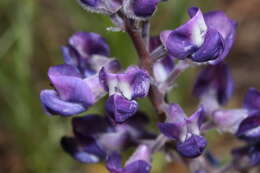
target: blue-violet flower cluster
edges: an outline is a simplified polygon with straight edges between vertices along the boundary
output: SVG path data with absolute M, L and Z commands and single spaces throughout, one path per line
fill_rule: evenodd
M 189 20 L 178 28 L 163 31 L 157 35 L 150 37 L 150 19 L 154 14 L 160 4 L 167 0 L 78 0 L 79 4 L 88 11 L 109 16 L 115 26 L 108 29 L 112 31 L 124 31 L 129 35 L 136 49 L 140 63 L 136 65 L 131 65 L 125 69 L 121 68 L 119 61 L 111 57 L 110 49 L 105 39 L 100 34 L 89 32 L 78 32 L 70 37 L 67 44 L 61 48 L 64 59 L 63 64 L 50 67 L 48 73 L 51 89 L 41 90 L 40 99 L 46 114 L 67 117 L 72 117 L 72 135 L 62 137 L 61 146 L 71 157 L 80 162 L 88 164 L 101 162 L 105 162 L 106 167 L 110 173 L 149 173 L 152 169 L 153 155 L 157 152 L 163 152 L 171 162 L 179 157 L 186 164 L 196 164 L 196 167 L 188 165 L 192 172 L 205 172 L 210 173 L 209 166 L 212 171 L 221 173 L 222 165 L 218 163 L 207 147 L 208 142 L 205 136 L 208 130 L 215 129 L 222 133 L 230 133 L 245 143 L 243 147 L 232 149 L 233 160 L 228 168 L 240 171 L 248 170 L 260 164 L 260 92 L 251 87 L 246 94 L 241 107 L 230 109 L 224 108 L 233 95 L 234 83 L 230 70 L 224 60 L 229 54 L 235 39 L 237 23 L 221 11 L 213 11 L 204 13 L 197 7 L 188 8 Z M 193 96 L 199 99 L 198 107 L 191 116 L 187 116 L 181 105 L 167 101 L 167 95 L 174 87 L 177 79 L 184 70 L 194 66 L 205 66 L 199 74 L 193 88 Z M 157 126 L 152 128 L 148 115 L 139 111 L 138 99 L 149 98 L 160 121 Z M 101 99 L 105 99 L 104 107 L 104 115 L 98 115 L 85 113 Z M 134 149 L 131 156 L 122 164 L 122 155 L 130 149 Z M 84 116 L 76 116 L 83 112 Z

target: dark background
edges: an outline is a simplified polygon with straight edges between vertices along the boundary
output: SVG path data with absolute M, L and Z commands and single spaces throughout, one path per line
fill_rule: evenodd
M 58 173 L 77 172 L 100 173 L 105 172 L 102 165 L 85 166 L 76 162 L 63 152 L 59 145 L 60 137 L 71 132 L 69 119 L 57 117 L 49 117 L 43 114 L 39 101 L 39 91 L 50 86 L 46 75 L 49 66 L 62 63 L 60 51 L 60 46 L 66 44 L 68 37 L 77 31 L 85 31 L 101 33 L 110 44 L 113 56 L 117 57 L 124 66 L 137 62 L 137 56 L 129 39 L 125 33 L 114 33 L 108 32 L 104 29 L 112 25 L 107 17 L 86 12 L 73 0 L 0 0 L 0 129 L 0 173 L 22 173 L 26 172 L 39 173 Z M 194 5 L 198 5 L 205 11 L 215 9 L 224 10 L 228 15 L 239 23 L 236 41 L 232 51 L 227 60 L 231 68 L 235 80 L 236 92 L 229 106 L 235 108 L 240 106 L 247 88 L 253 86 L 260 90 L 260 9 L 260 0 L 169 0 L 169 2 L 160 4 L 160 7 L 152 21 L 152 33 L 156 35 L 162 30 L 175 28 L 187 19 L 186 9 Z M 199 103 L 190 95 L 198 68 L 189 70 L 183 74 L 176 89 L 171 94 L 171 100 L 179 103 L 185 108 L 186 112 L 191 113 Z M 225 162 L 230 159 L 229 150 L 233 144 L 239 145 L 231 136 L 211 131 L 207 136 L 210 142 L 209 146 L 217 156 Z M 157 154 L 154 159 L 154 172 L 176 172 L 181 173 L 187 171 L 178 163 L 166 164 L 162 155 Z M 144 111 L 150 110 L 151 106 L 145 99 L 141 104 Z M 89 112 L 104 112 L 101 106 L 92 108 Z

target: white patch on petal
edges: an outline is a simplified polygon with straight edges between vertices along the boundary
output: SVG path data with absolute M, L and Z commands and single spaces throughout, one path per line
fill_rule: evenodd
M 194 44 L 199 47 L 203 44 L 205 36 L 207 30 L 207 26 L 206 25 L 203 17 L 201 13 L 199 11 L 198 13 L 195 20 L 192 22 L 194 22 L 192 28 L 191 38 L 193 42 L 193 44 Z
M 258 127 L 248 131 L 247 133 L 246 131 L 246 136 L 259 136 L 260 132 L 260 126 L 258 126 Z
M 132 94 L 131 86 L 130 86 L 128 82 L 120 82 L 119 84 L 119 88 L 122 93 L 124 96 L 125 97 L 130 100 L 131 100 Z
M 156 63 L 155 65 L 154 63 L 153 70 L 154 76 L 157 82 L 163 82 L 167 79 L 168 75 L 167 72 L 164 67 L 161 63 Z

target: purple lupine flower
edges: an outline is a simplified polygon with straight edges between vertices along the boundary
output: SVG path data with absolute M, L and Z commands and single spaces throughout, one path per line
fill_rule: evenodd
M 260 115 L 258 112 L 257 114 L 251 115 L 244 119 L 240 124 L 238 129 L 236 133 L 236 136 L 238 136 L 238 138 L 242 139 L 249 142 L 253 142 L 260 141 Z
M 194 86 L 193 93 L 193 95 L 200 98 L 201 102 L 205 108 L 205 111 L 211 113 L 215 110 L 218 109 L 219 105 L 223 105 L 224 104 L 229 100 L 233 93 L 233 80 L 230 72 L 227 66 L 227 65 L 221 63 L 213 66 L 211 65 L 208 66 L 199 73 L 198 77 Z
M 161 36 L 162 43 L 167 50 L 169 54 L 175 57 L 180 59 L 189 58 L 196 62 L 208 62 L 211 64 L 216 64 L 222 61 L 226 57 L 230 50 L 233 44 L 235 34 L 236 24 L 233 20 L 229 19 L 223 12 L 219 11 L 210 12 L 203 14 L 200 9 L 196 7 L 193 7 L 188 10 L 189 15 L 191 18 L 188 22 L 174 30 L 163 31 L 160 36 Z
M 251 114 L 255 114 L 260 112 L 260 92 L 259 92 L 254 88 L 250 88 L 247 93 L 244 100 L 244 106 L 250 113 Z
M 99 81 L 98 73 L 103 66 L 108 71 L 114 72 L 118 71 L 120 67 L 118 61 L 105 57 L 109 55 L 109 48 L 104 39 L 100 35 L 93 33 L 84 33 L 80 32 L 73 35 L 69 40 L 69 45 L 63 47 L 63 51 L 65 64 L 50 67 L 48 73 L 49 78 L 55 90 L 43 90 L 40 95 L 41 101 L 47 113 L 56 115 L 69 116 L 81 113 L 85 111 L 102 97 L 105 95 L 105 91 Z
M 122 4 L 121 0 L 77 0 L 82 7 L 87 10 L 91 12 L 97 13 L 108 14 L 106 15 L 111 15 L 115 13 L 122 8 Z
M 123 0 L 123 7 L 124 13 L 125 13 L 127 17 L 134 19 L 141 20 L 145 20 L 149 18 L 153 15 L 157 8 L 159 2 L 164 1 L 166 0 Z
M 113 153 L 108 157 L 106 166 L 110 173 L 149 173 L 151 169 L 151 162 L 150 164 L 151 157 L 151 153 L 149 148 L 145 145 L 140 145 L 142 146 L 139 146 L 133 155 L 129 158 L 125 164 L 124 168 L 123 166 L 122 168 L 121 157 L 119 154 L 115 153 Z
M 213 121 L 216 125 L 218 129 L 224 132 L 229 132 L 233 134 L 235 134 L 237 131 L 242 121 L 248 117 L 248 111 L 245 109 L 240 109 L 222 110 L 223 109 L 215 111 L 212 115 L 212 119 Z
M 72 123 L 74 135 L 74 137 L 62 137 L 61 144 L 63 149 L 75 159 L 81 162 L 86 163 L 95 163 L 105 159 L 108 154 L 115 152 L 119 152 L 131 146 L 137 145 L 139 140 L 144 139 L 154 139 L 156 135 L 146 130 L 145 126 L 147 125 L 148 121 L 147 117 L 139 112 L 132 117 L 131 117 L 127 123 L 113 126 L 108 119 L 101 116 L 95 115 L 88 115 L 81 117 L 76 117 L 72 119 Z
M 104 87 L 109 93 L 109 97 L 106 103 L 106 110 L 115 121 L 120 123 L 126 121 L 130 117 L 136 112 L 138 108 L 138 103 L 134 100 L 137 98 L 142 98 L 147 96 L 149 90 L 150 84 L 150 78 L 147 72 L 139 68 L 134 66 L 129 66 L 125 72 L 121 73 L 111 73 L 103 68 L 100 72 L 99 76 L 100 80 Z
M 167 55 L 157 60 L 153 65 L 153 71 L 154 77 L 156 82 L 161 83 L 165 82 L 167 79 L 169 75 L 173 70 L 175 66 L 174 62 L 174 58 Z M 150 38 L 150 44 L 149 48 L 150 52 L 152 52 L 156 49 L 161 46 L 160 36 L 155 36 Z
M 250 167 L 260 166 L 260 142 L 257 143 L 249 144 L 243 147 L 237 148 L 232 151 L 232 153 L 234 160 L 234 166 L 238 168 L 239 170 L 242 169 L 246 169 Z
M 204 120 L 204 111 L 202 107 L 199 108 L 192 116 L 188 118 L 185 114 L 180 106 L 176 104 L 171 104 L 166 107 L 165 110 L 167 117 L 167 119 L 165 123 L 158 123 L 158 127 L 160 128 L 161 133 L 162 133 L 169 138 L 175 140 L 177 143 L 176 149 L 182 156 L 190 158 L 193 158 L 198 156 L 201 155 L 207 145 L 207 141 L 204 137 L 200 135 L 200 129 L 202 124 Z

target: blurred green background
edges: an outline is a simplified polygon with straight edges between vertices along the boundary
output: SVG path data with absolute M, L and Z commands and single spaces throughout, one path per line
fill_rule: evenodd
M 126 66 L 137 62 L 137 56 L 129 39 L 125 33 L 111 33 L 104 29 L 112 25 L 107 17 L 86 12 L 73 0 L 0 0 L 0 106 L 0 172 L 7 173 L 44 173 L 91 172 L 100 173 L 105 172 L 102 165 L 87 166 L 77 163 L 61 150 L 59 143 L 60 137 L 71 132 L 69 119 L 57 117 L 49 117 L 44 114 L 39 101 L 39 90 L 49 87 L 47 72 L 49 66 L 63 63 L 60 51 L 60 46 L 66 44 L 68 37 L 77 31 L 87 31 L 100 33 L 106 38 L 111 47 L 112 55 L 118 58 L 121 63 Z M 242 0 L 169 0 L 169 2 L 160 4 L 160 7 L 152 21 L 152 33 L 157 34 L 162 30 L 176 27 L 187 19 L 186 9 L 193 5 L 198 5 L 205 11 L 213 9 L 222 9 L 230 16 L 239 22 L 237 40 L 232 52 L 227 60 L 232 68 L 236 84 L 236 93 L 230 106 L 236 107 L 241 105 L 241 100 L 247 88 L 253 86 L 259 89 L 260 63 L 260 0 Z M 186 72 L 181 78 L 178 86 L 171 95 L 171 100 L 177 101 L 186 108 L 187 112 L 192 112 L 197 105 L 197 101 L 190 96 L 192 86 L 197 69 L 193 69 Z M 213 152 L 219 156 L 225 154 L 221 159 L 228 159 L 228 150 L 235 141 L 228 135 L 219 135 L 212 131 L 208 136 L 211 142 L 209 146 L 214 148 Z M 157 155 L 154 159 L 155 165 L 154 172 L 176 172 L 181 173 L 187 171 L 177 164 L 164 164 L 162 155 Z M 145 100 L 140 102 L 144 111 L 150 109 L 151 105 Z M 103 112 L 102 108 L 93 108 L 90 112 Z

